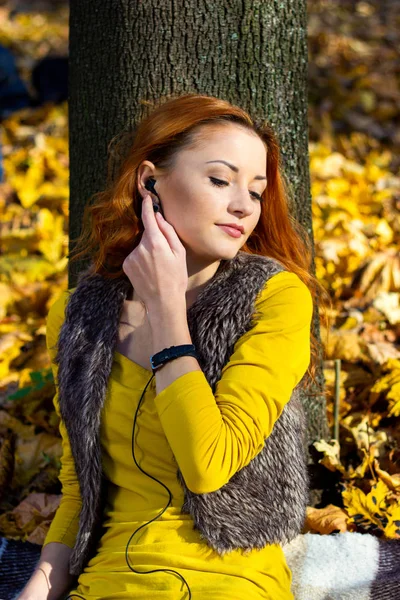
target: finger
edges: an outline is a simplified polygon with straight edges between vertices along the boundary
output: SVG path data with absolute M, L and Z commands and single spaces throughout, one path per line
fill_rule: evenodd
M 185 249 L 181 242 L 179 237 L 176 232 L 175 228 L 169 223 L 165 220 L 160 212 L 156 212 L 156 217 L 159 227 L 166 238 L 170 246 L 171 250 L 176 253 Z
M 146 195 L 143 200 L 142 205 L 142 211 L 141 218 L 146 232 L 151 238 L 160 234 L 158 225 L 155 219 L 151 196 L 150 195 Z

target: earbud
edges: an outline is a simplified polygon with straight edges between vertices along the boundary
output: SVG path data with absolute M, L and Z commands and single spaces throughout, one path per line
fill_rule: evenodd
M 159 196 L 157 192 L 154 187 L 156 181 L 154 178 L 150 177 L 146 182 L 144 186 L 147 190 L 155 194 L 159 200 L 160 200 Z M 159 212 L 160 208 L 157 203 L 153 200 L 153 206 L 154 212 Z
M 149 191 L 150 191 L 153 193 L 159 198 L 158 194 L 154 187 L 156 181 L 154 178 L 150 177 L 146 182 L 144 187 Z

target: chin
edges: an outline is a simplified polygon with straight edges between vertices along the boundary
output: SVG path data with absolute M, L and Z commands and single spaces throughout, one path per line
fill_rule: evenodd
M 205 239 L 200 241 L 195 245 L 184 244 L 188 255 L 189 256 L 200 258 L 208 262 L 214 262 L 220 260 L 229 260 L 234 258 L 242 247 L 244 243 L 242 240 L 231 238 L 231 242 L 228 238 L 225 242 L 220 240 L 216 243 L 212 244 L 210 239 Z
M 220 247 L 217 252 L 218 255 L 220 260 L 227 260 L 231 259 L 235 257 L 239 251 L 241 247 L 237 246 L 236 249 L 233 244 L 231 248 L 224 248 Z

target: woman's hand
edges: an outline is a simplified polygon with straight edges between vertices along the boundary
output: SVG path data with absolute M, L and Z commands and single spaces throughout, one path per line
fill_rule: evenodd
M 144 229 L 140 243 L 125 259 L 122 265 L 123 270 L 131 282 L 134 289 L 147 308 L 154 305 L 158 306 L 164 302 L 174 303 L 177 299 L 184 299 L 187 290 L 188 280 L 186 257 L 186 250 L 179 238 L 173 226 L 166 221 L 159 212 L 154 213 L 151 196 L 147 195 L 144 199 L 142 205 L 142 218 Z

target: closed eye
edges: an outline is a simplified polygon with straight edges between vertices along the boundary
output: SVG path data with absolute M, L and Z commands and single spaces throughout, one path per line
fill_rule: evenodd
M 212 185 L 214 185 L 218 187 L 226 186 L 229 185 L 229 182 L 224 181 L 210 176 L 209 178 L 211 181 Z M 254 197 L 259 200 L 262 200 L 262 196 L 255 192 L 250 192 L 253 196 Z

